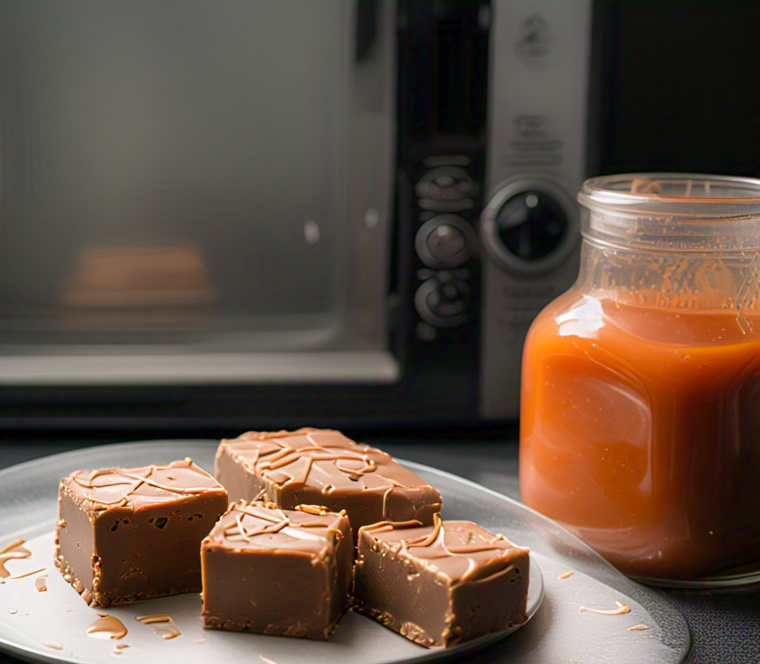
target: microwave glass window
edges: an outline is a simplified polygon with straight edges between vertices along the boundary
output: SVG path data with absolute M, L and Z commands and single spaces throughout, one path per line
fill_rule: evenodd
M 277 0 L 161 0 L 81 0 L 0 2 L 0 344 L 199 343 L 251 350 L 385 347 L 384 286 L 387 282 L 388 209 L 392 134 L 386 125 L 391 35 L 375 27 L 356 52 L 356 3 L 343 1 Z M 375 169 L 356 168 L 360 160 L 376 160 Z

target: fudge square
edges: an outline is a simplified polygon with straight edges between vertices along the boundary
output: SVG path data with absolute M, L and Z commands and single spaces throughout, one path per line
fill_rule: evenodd
M 299 504 L 321 505 L 332 511 L 346 510 L 354 535 L 361 526 L 386 520 L 395 521 L 417 520 L 425 524 L 431 524 L 433 515 L 441 510 L 441 496 L 438 491 L 410 470 L 395 461 L 386 453 L 366 445 L 357 443 L 336 430 L 304 428 L 294 431 L 264 432 L 248 432 L 235 439 L 221 441 L 215 457 L 215 476 L 227 490 L 231 500 L 263 498 L 289 510 Z
M 55 540 L 55 565 L 89 605 L 102 607 L 155 597 L 201 590 L 200 543 L 229 504 L 226 492 L 213 477 L 189 459 L 166 464 L 134 468 L 116 468 L 76 471 L 60 481 L 59 492 L 59 515 Z
M 239 501 L 232 504 L 202 543 L 203 603 L 202 619 L 205 627 L 210 628 L 325 640 L 332 635 L 348 605 L 354 552 L 348 520 L 344 513 L 329 512 L 318 506 L 301 505 L 295 510 L 280 509 L 270 503 Z
M 413 641 L 427 647 L 445 648 L 496 631 L 525 622 L 529 573 L 529 550 L 516 546 L 501 535 L 494 535 L 470 521 L 442 521 L 437 514 L 434 525 L 378 523 L 359 530 L 358 555 L 354 570 L 353 609 L 375 619 Z

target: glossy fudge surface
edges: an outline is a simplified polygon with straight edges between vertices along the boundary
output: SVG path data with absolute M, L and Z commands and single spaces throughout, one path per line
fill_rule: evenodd
M 495 535 L 469 521 L 443 521 L 437 517 L 433 525 L 379 523 L 363 528 L 359 531 L 358 556 L 354 572 L 354 608 L 421 645 L 428 647 L 447 647 L 525 622 L 529 576 L 529 551 L 515 545 L 501 535 Z
M 203 588 L 203 617 L 204 627 L 324 640 L 331 636 L 348 605 L 353 557 L 353 548 L 348 521 L 344 514 L 329 512 L 319 507 L 303 505 L 296 510 L 279 509 L 271 503 L 255 502 L 251 503 L 241 500 L 231 505 L 202 544 Z
M 116 468 L 76 471 L 60 481 L 59 492 L 59 518 L 56 531 L 55 564 L 88 604 L 101 607 L 160 596 L 201 590 L 200 543 L 229 504 L 226 492 L 213 477 L 188 459 L 164 465 L 154 465 L 137 468 Z
M 215 476 L 229 492 L 230 500 L 263 498 L 283 508 L 292 508 L 301 503 L 321 505 L 333 511 L 346 510 L 354 533 L 362 526 L 386 520 L 396 521 L 415 520 L 429 524 L 441 507 L 441 497 L 438 491 L 410 470 L 393 460 L 390 455 L 364 444 L 358 444 L 338 431 L 305 428 L 290 432 L 248 432 L 238 438 L 221 442 L 215 458 Z

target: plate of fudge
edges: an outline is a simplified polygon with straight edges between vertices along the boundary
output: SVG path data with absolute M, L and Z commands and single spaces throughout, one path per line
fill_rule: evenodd
M 3 517 L 0 545 L 0 649 L 29 661 L 99 662 L 110 656 L 126 662 L 158 658 L 189 663 L 238 659 L 266 664 L 319 663 L 385 664 L 462 657 L 487 647 L 522 629 L 540 610 L 544 594 L 543 574 L 532 552 L 502 532 L 478 522 L 478 510 L 456 485 L 456 477 L 443 475 L 430 482 L 426 467 L 396 459 L 378 449 L 352 440 L 336 430 L 305 428 L 293 431 L 251 432 L 212 445 L 207 441 L 161 441 L 107 446 L 73 452 L 16 467 L 16 478 L 21 485 Z M 493 500 L 485 491 L 475 499 Z

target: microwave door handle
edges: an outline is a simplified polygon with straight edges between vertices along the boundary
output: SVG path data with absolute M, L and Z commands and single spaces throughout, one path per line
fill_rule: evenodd
M 357 64 L 371 59 L 372 55 L 373 47 L 377 40 L 378 28 L 378 0 L 356 0 L 355 28 L 354 60 Z

